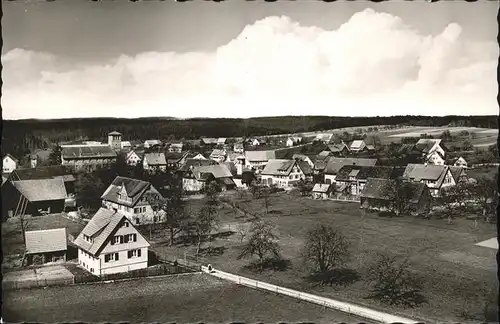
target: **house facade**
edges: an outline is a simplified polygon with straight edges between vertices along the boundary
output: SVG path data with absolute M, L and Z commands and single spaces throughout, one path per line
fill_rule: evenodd
M 454 163 L 453 166 L 458 167 L 466 168 L 468 167 L 468 163 L 466 161 L 463 157 L 459 157 Z
M 209 165 L 195 166 L 191 167 L 188 171 L 184 173 L 183 180 L 183 189 L 187 192 L 193 193 L 202 191 L 205 187 L 210 181 L 215 181 L 223 191 L 228 190 L 234 189 L 236 185 L 233 180 L 233 175 L 225 165 L 217 164 L 215 165 Z
M 2 172 L 7 174 L 10 173 L 16 169 L 19 161 L 11 155 L 10 154 L 6 154 L 3 158 L 3 168 Z
M 314 168 L 314 164 L 310 157 L 306 155 L 302 154 L 294 154 L 292 157 L 293 160 L 298 160 L 307 162 L 311 168 Z
M 167 169 L 167 163 L 166 158 L 164 153 L 145 153 L 142 161 L 143 165 L 143 169 L 150 172 L 165 172 Z
M 354 140 L 351 144 L 349 148 L 350 151 L 354 153 L 359 153 L 364 151 L 368 148 L 366 148 L 366 143 L 362 140 Z
M 298 137 L 289 137 L 286 142 L 286 146 L 288 147 L 292 147 L 301 143 L 302 138 Z
M 233 150 L 236 154 L 237 153 L 243 154 L 244 152 L 244 144 L 242 143 L 235 143 L 233 146 Z
M 375 166 L 377 163 L 377 159 L 357 158 L 346 158 L 330 157 L 326 163 L 324 170 L 324 182 L 328 184 L 335 184 L 336 180 L 337 174 L 342 167 L 346 165 L 367 166 Z
M 353 196 L 359 196 L 366 184 L 368 178 L 389 179 L 393 172 L 393 167 L 375 166 L 344 165 L 338 172 L 336 176 L 336 191 Z
M 350 152 L 349 145 L 348 147 L 345 143 L 342 143 L 338 144 L 333 144 L 328 146 L 329 150 L 333 156 L 347 156 Z
M 213 160 L 219 163 L 221 163 L 225 161 L 226 160 L 227 152 L 223 149 L 214 149 L 211 154 L 210 153 L 209 159 Z
M 435 150 L 430 153 L 426 155 L 426 163 L 436 165 L 443 165 L 445 164 L 445 160 L 443 155 L 436 150 Z
M 183 144 L 181 143 L 173 143 L 172 145 L 171 143 L 168 149 L 168 152 L 177 153 L 181 153 L 183 149 Z
M 93 217 L 74 241 L 74 243 L 78 248 L 78 263 L 89 272 L 97 276 L 108 274 L 132 271 L 133 270 L 143 269 L 148 267 L 148 249 L 150 245 L 147 241 L 127 218 L 125 215 L 109 210 L 101 208 Z
M 313 186 L 311 197 L 312 195 L 312 199 L 327 199 L 331 196 L 332 190 L 332 185 L 326 184 L 320 184 L 318 183 Z
M 75 170 L 86 170 L 90 171 L 99 167 L 110 165 L 116 162 L 117 156 L 116 152 L 107 144 L 102 144 L 100 145 L 61 145 L 61 165 L 69 167 Z
M 453 176 L 449 167 L 444 165 L 415 164 L 408 164 L 404 172 L 403 177 L 408 180 L 414 182 L 421 182 L 427 185 L 433 197 L 439 197 L 441 194 L 441 190 L 444 188 L 456 185 L 456 182 Z
M 133 151 L 128 152 L 125 159 L 126 160 L 126 164 L 130 166 L 134 166 L 138 165 L 141 161 L 142 160 L 138 153 L 137 152 L 132 150 Z
M 291 187 L 296 184 L 301 180 L 306 180 L 306 177 L 299 164 L 298 161 L 292 160 L 276 159 L 272 159 L 274 160 L 269 160 L 265 167 L 261 173 L 261 183 L 268 186 L 275 185 L 281 188 L 286 188 Z
M 268 151 L 246 151 L 245 154 L 245 162 L 247 167 L 252 169 L 256 171 L 256 173 L 260 173 L 260 171 L 262 171 L 266 165 L 268 161 L 276 158 L 275 151 L 270 150 Z

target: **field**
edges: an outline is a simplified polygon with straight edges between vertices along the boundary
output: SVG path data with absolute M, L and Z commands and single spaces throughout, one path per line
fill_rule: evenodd
M 147 322 L 169 323 L 173 322 L 184 323 L 227 323 L 237 321 L 251 323 L 264 322 L 268 323 L 308 321 L 318 323 L 351 322 L 361 322 L 361 319 L 315 305 L 290 298 L 235 285 L 204 274 L 193 274 L 191 275 L 145 279 L 105 284 L 70 286 L 53 288 L 10 291 L 5 291 L 3 309 L 3 321 L 10 322 L 118 322 L 124 321 L 132 323 Z
M 475 135 L 470 135 L 468 139 L 473 146 L 478 147 L 486 147 L 490 145 L 496 144 L 498 135 L 498 129 L 492 129 L 469 127 L 408 127 L 394 130 L 382 130 L 375 132 L 368 133 L 368 135 L 375 135 L 380 137 L 383 144 L 387 144 L 391 142 L 399 142 L 402 137 L 419 137 L 423 134 L 431 135 L 437 138 L 446 130 L 450 131 L 452 136 L 457 136 L 463 130 Z
M 250 260 L 236 260 L 243 244 L 237 229 L 244 221 L 227 208 L 220 210 L 224 231 L 234 233 L 211 243 L 213 247 L 222 247 L 222 255 L 202 257 L 204 263 L 209 262 L 216 268 L 291 288 L 310 292 L 333 298 L 344 300 L 406 316 L 417 314 L 422 318 L 456 321 L 464 321 L 458 314 L 463 310 L 470 314 L 481 314 L 487 294 L 488 288 L 492 288 L 496 282 L 496 271 L 495 250 L 474 245 L 497 235 L 495 225 L 480 223 L 475 228 L 470 220 L 457 219 L 449 226 L 445 220 L 427 220 L 410 217 L 386 218 L 371 214 L 361 217 L 359 204 L 328 201 L 313 201 L 307 198 L 280 193 L 271 199 L 270 215 L 265 215 L 263 200 L 244 199 L 234 198 L 244 209 L 261 215 L 275 224 L 283 256 L 292 262 L 291 268 L 285 271 L 270 273 L 254 273 L 244 268 Z M 352 257 L 347 267 L 355 271 L 362 278 L 368 266 L 377 252 L 390 252 L 402 257 L 409 256 L 412 270 L 423 278 L 425 295 L 429 302 L 414 310 L 406 310 L 386 306 L 365 298 L 367 288 L 363 280 L 359 280 L 345 287 L 315 287 L 305 278 L 307 274 L 300 256 L 304 237 L 308 229 L 320 223 L 332 225 L 340 229 L 349 240 L 351 244 Z M 170 247 L 160 244 L 154 248 L 161 254 L 182 257 L 186 246 Z

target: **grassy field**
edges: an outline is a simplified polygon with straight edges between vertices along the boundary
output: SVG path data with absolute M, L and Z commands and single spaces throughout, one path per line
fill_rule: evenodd
M 7 322 L 70 322 L 74 321 L 87 322 L 117 322 L 124 321 L 134 323 L 145 322 L 176 323 L 228 323 L 234 321 L 252 323 L 263 322 L 267 323 L 308 321 L 318 323 L 351 322 L 361 322 L 362 319 L 287 297 L 259 291 L 225 282 L 204 274 L 189 275 L 128 281 L 106 284 L 72 286 L 14 291 L 5 291 L 2 318 Z
M 283 256 L 292 262 L 291 269 L 281 272 L 255 274 L 244 268 L 250 260 L 236 260 L 243 244 L 237 232 L 227 237 L 218 239 L 211 243 L 213 247 L 224 247 L 223 254 L 216 256 L 204 256 L 204 262 L 208 262 L 220 269 L 292 288 L 311 292 L 330 297 L 354 302 L 378 309 L 388 309 L 394 313 L 406 315 L 418 314 L 425 318 L 455 321 L 464 321 L 458 314 L 463 310 L 469 313 L 481 313 L 488 288 L 493 288 L 496 282 L 496 271 L 495 250 L 473 245 L 497 235 L 495 225 L 481 223 L 475 228 L 470 220 L 456 219 L 452 225 L 448 225 L 445 220 L 425 220 L 412 217 L 385 218 L 370 214 L 361 217 L 359 204 L 328 201 L 313 201 L 307 198 L 282 194 L 271 199 L 271 213 L 263 217 L 275 223 Z M 378 252 L 391 252 L 402 257 L 410 256 L 412 270 L 423 278 L 425 295 L 429 302 L 414 310 L 405 310 L 378 304 L 372 300 L 365 299 L 367 288 L 362 279 L 346 287 L 315 287 L 305 279 L 307 273 L 301 261 L 300 255 L 303 244 L 303 237 L 308 229 L 320 223 L 337 227 L 348 237 L 351 244 L 352 258 L 347 266 L 357 272 L 362 278 L 374 256 Z M 243 200 L 235 198 L 243 208 L 254 213 L 265 214 L 263 202 L 259 200 Z M 234 231 L 243 221 L 235 217 L 230 211 L 222 210 L 220 215 L 224 220 L 224 229 Z M 159 253 L 182 256 L 185 246 L 173 247 L 161 246 L 154 246 Z

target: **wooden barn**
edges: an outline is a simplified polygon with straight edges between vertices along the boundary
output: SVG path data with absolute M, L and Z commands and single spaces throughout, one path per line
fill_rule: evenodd
M 44 264 L 50 262 L 65 262 L 66 260 L 67 245 L 66 228 L 57 228 L 57 229 L 26 231 L 25 234 L 26 242 L 25 259 L 28 265 L 35 264 Z

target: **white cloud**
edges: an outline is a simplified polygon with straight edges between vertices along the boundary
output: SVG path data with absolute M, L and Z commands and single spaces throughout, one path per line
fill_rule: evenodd
M 352 16 L 350 20 L 336 30 L 331 31 L 301 26 L 287 17 L 269 17 L 248 26 L 233 40 L 212 53 L 143 53 L 134 57 L 122 56 L 107 65 L 71 66 L 50 54 L 16 49 L 2 56 L 4 85 L 2 103 L 4 118 L 57 118 L 81 116 L 113 116 L 240 117 L 282 115 L 337 115 L 347 116 L 410 114 L 442 115 L 451 114 L 498 114 L 496 70 L 498 53 L 496 42 L 477 43 L 461 38 L 462 27 L 455 23 L 450 24 L 438 36 L 424 35 L 406 25 L 400 18 L 368 9 Z

